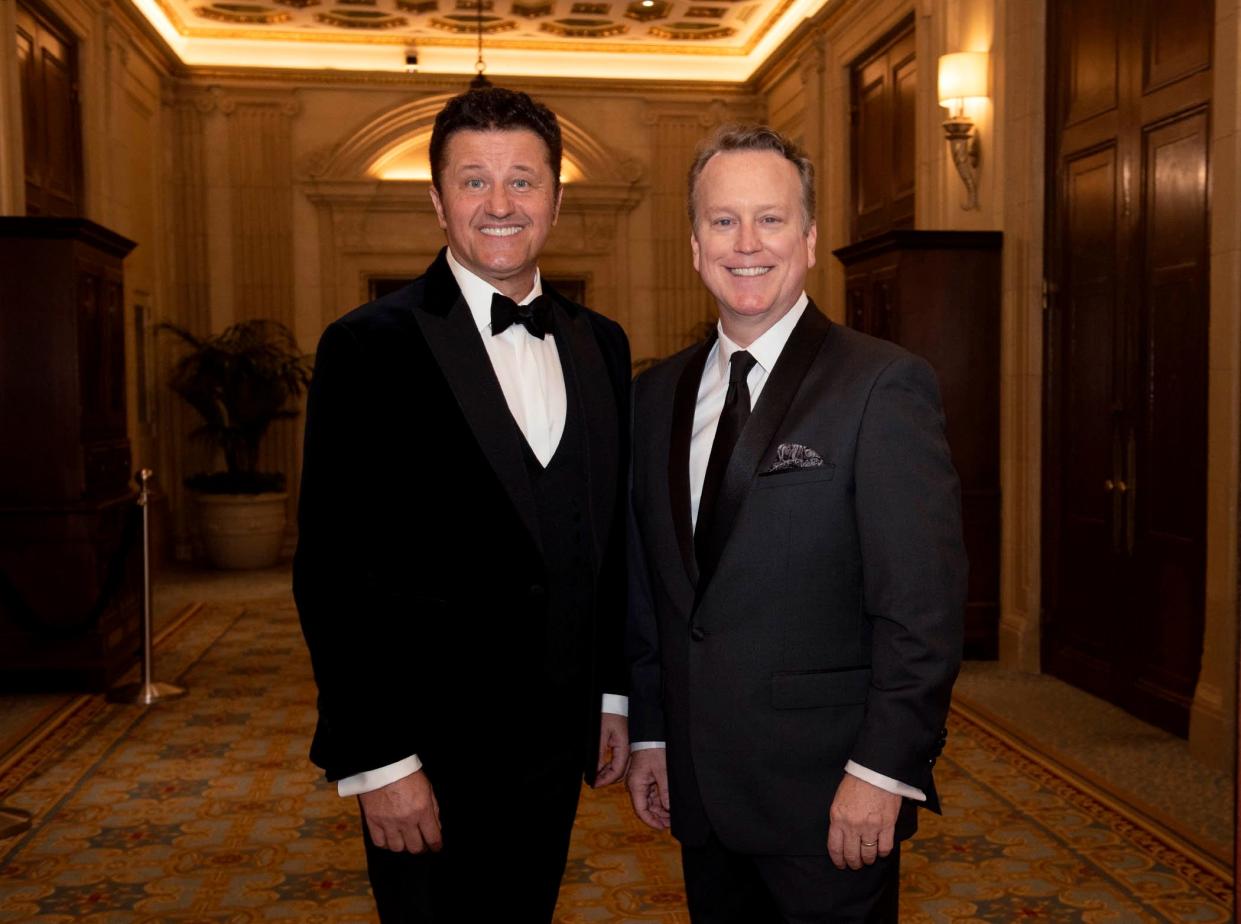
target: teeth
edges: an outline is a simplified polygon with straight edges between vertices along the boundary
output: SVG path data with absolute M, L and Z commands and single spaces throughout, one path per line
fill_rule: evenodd
M 502 227 L 485 227 L 480 229 L 483 234 L 491 236 L 502 237 L 512 236 L 518 233 L 523 229 L 519 226 L 506 226 Z
M 764 275 L 770 271 L 770 267 L 761 266 L 759 267 L 751 267 L 731 268 L 730 272 L 736 276 L 751 277 Z

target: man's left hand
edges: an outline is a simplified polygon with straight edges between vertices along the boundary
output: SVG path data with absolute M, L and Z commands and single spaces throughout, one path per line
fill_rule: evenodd
M 630 749 L 627 717 L 603 712 L 601 724 L 597 773 L 595 784 L 596 788 L 615 783 L 624 776 L 629 761 Z
M 893 850 L 895 824 L 903 798 L 846 773 L 837 791 L 830 810 L 830 824 L 827 843 L 829 857 L 838 868 L 860 869 L 864 865 L 873 864 L 877 857 L 886 857 Z

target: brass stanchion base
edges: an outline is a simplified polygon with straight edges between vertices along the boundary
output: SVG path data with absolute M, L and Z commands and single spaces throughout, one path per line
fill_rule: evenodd
M 11 808 L 0 805 L 0 839 L 11 837 L 29 830 L 32 824 L 32 817 L 30 813 L 20 809 Z
M 140 704 L 149 705 L 160 701 L 175 699 L 185 695 L 187 691 L 186 688 L 163 682 L 156 682 L 148 683 L 136 682 L 116 687 L 109 691 L 107 698 L 111 703 Z

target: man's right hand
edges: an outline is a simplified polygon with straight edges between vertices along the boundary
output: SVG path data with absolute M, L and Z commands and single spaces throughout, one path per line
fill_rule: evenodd
M 664 748 L 648 748 L 632 752 L 628 774 L 627 785 L 633 807 L 639 819 L 656 830 L 666 830 L 670 824 L 670 805 L 666 761 L 666 752 Z
M 378 847 L 398 852 L 422 853 L 428 850 L 438 852 L 442 845 L 438 803 L 426 773 L 420 770 L 379 789 L 360 794 L 359 798 L 372 841 Z

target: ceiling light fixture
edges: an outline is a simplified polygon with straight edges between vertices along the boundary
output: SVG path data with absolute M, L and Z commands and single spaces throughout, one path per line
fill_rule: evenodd
M 483 0 L 475 0 L 476 10 L 477 38 L 478 55 L 476 63 L 476 74 L 470 83 L 470 90 L 485 89 L 494 85 L 485 75 L 486 65 L 483 55 L 483 20 L 482 16 L 483 6 Z

